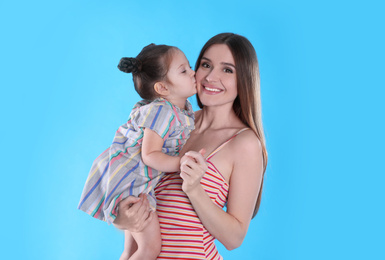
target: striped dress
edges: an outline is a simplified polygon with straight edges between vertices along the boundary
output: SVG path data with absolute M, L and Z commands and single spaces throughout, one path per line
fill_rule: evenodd
M 182 185 L 183 181 L 178 173 L 166 173 L 162 178 L 155 189 L 157 201 L 157 211 L 161 229 L 162 243 L 162 248 L 158 259 L 205 259 L 216 260 L 223 259 L 218 252 L 214 242 L 215 238 L 206 230 L 194 210 L 187 196 L 182 190 Z M 229 186 L 223 176 L 211 161 L 211 158 L 238 134 L 243 131 L 249 129 L 247 128 L 240 131 L 220 146 L 207 157 L 206 161 L 208 165 L 208 169 L 201 180 L 201 184 L 206 192 L 209 196 L 214 204 L 222 209 L 226 204 Z
M 154 188 L 162 176 L 162 173 L 145 165 L 141 158 L 141 146 L 143 139 L 144 128 L 148 128 L 154 131 L 163 138 L 164 142 L 162 149 L 163 153 L 173 156 L 178 155 L 184 144 L 189 137 L 191 132 L 194 128 L 194 114 L 190 103 L 186 101 L 186 110 L 182 110 L 161 97 L 151 102 L 146 100 L 138 102 L 133 108 L 127 123 L 121 126 L 116 133 L 112 145 L 107 149 L 94 161 L 82 193 L 78 208 L 83 211 L 96 218 L 102 220 L 112 223 L 116 217 L 116 205 L 123 199 L 131 195 L 137 196 L 141 193 L 146 193 L 150 202 L 151 208 L 156 209 L 156 201 L 154 193 Z

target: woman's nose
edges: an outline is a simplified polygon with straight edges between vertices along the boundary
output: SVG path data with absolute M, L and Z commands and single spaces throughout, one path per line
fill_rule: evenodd
M 218 78 L 217 72 L 213 69 L 212 69 L 207 73 L 206 78 L 206 79 L 208 82 L 217 80 Z

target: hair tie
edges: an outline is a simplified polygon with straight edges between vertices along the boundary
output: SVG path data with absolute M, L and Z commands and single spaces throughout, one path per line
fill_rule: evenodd
M 139 60 L 135 58 L 129 58 L 125 57 L 121 59 L 118 65 L 118 69 L 126 73 L 136 73 L 140 71 L 141 69 L 141 64 Z

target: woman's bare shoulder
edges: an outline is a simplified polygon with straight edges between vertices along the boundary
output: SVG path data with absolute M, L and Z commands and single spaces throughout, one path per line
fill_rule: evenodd
M 256 134 L 251 130 L 247 130 L 237 135 L 234 141 L 231 145 L 233 165 L 233 170 L 231 174 L 230 182 L 233 184 L 232 180 L 237 180 L 236 183 L 240 180 L 248 182 L 252 179 L 258 180 L 261 178 L 263 171 L 263 159 L 262 146 L 260 141 Z M 252 182 L 251 185 L 252 187 L 256 182 Z
M 256 134 L 250 129 L 248 129 L 238 134 L 231 144 L 233 150 L 239 154 L 244 156 L 246 154 L 252 155 L 261 154 L 262 148 L 261 142 L 260 141 Z

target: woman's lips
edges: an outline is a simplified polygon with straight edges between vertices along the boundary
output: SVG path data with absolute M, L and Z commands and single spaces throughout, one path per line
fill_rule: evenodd
M 203 85 L 203 88 L 206 93 L 212 94 L 216 94 L 221 92 L 224 90 L 221 90 L 221 89 L 210 86 L 207 86 Z

